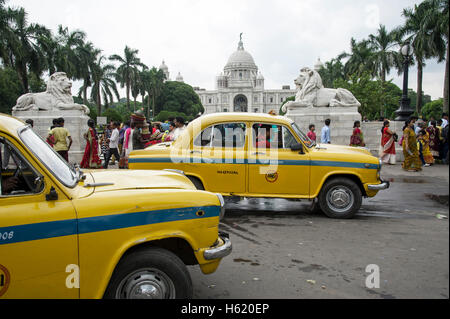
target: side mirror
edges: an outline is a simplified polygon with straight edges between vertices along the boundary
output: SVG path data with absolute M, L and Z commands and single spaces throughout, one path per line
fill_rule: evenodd
M 50 193 L 48 194 L 46 194 L 46 200 L 49 201 L 54 201 L 58 200 L 58 195 L 54 187 L 52 186 L 50 190 Z
M 292 145 L 291 148 L 292 151 L 299 151 L 299 154 L 304 154 L 303 145 L 300 143 L 296 143 Z

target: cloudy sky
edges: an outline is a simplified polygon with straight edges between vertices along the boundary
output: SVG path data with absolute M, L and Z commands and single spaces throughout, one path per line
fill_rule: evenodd
M 266 89 L 276 89 L 287 84 L 294 88 L 293 81 L 302 67 L 308 66 L 312 67 L 319 57 L 323 61 L 328 61 L 344 51 L 350 52 L 350 37 L 360 40 L 376 33 L 379 23 L 384 24 L 389 30 L 403 23 L 402 9 L 421 2 L 412 0 L 260 0 L 79 0 L 8 0 L 7 5 L 24 7 L 29 14 L 29 21 L 42 24 L 56 32 L 58 25 L 68 26 L 70 30 L 79 29 L 86 32 L 89 40 L 107 56 L 114 54 L 122 55 L 125 45 L 139 50 L 139 56 L 146 65 L 159 67 L 163 59 L 168 66 L 172 81 L 180 71 L 186 83 L 208 89 L 214 89 L 214 78 L 222 71 L 229 57 L 237 48 L 239 34 L 243 32 L 244 48 L 251 54 L 264 77 Z M 428 60 L 424 73 L 424 91 L 435 99 L 442 97 L 445 63 Z M 416 68 L 410 70 L 409 87 L 416 90 Z M 395 83 L 401 87 L 402 81 L 394 70 L 387 78 L 393 78 Z M 76 83 L 72 91 L 75 95 L 77 88 Z

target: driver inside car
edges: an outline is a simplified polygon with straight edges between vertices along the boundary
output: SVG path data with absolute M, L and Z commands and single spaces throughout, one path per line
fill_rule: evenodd
M 8 176 L 10 177 L 5 176 L 5 170 L 3 169 L 3 165 L 0 165 L 0 196 L 8 194 L 16 189 L 19 185 L 19 178 L 16 176 Z M 6 149 L 6 146 L 4 145 L 0 142 L 0 163 L 3 163 L 2 159 L 2 155 L 1 148 Z

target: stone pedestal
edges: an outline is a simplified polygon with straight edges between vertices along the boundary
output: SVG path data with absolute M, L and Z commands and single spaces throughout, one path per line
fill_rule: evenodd
M 83 136 L 88 129 L 87 122 L 90 118 L 81 110 L 66 110 L 44 111 L 33 111 L 13 111 L 12 115 L 22 120 L 32 119 L 34 122 L 33 130 L 45 140 L 48 135 L 49 130 L 52 125 L 53 119 L 62 117 L 65 121 L 64 127 L 68 130 L 72 138 L 73 143 L 69 152 L 69 162 L 72 164 L 76 163 L 80 164 L 85 150 L 86 142 Z
M 357 107 L 312 107 L 306 108 L 297 108 L 293 110 L 288 110 L 286 116 L 294 120 L 301 130 L 306 133 L 309 131 L 309 125 L 314 124 L 316 128 L 317 142 L 320 143 L 321 130 L 325 125 L 324 123 L 326 119 L 330 119 L 331 123 L 330 127 L 331 133 L 331 143 L 341 145 L 349 145 L 350 137 L 352 134 L 354 122 L 358 120 L 361 121 L 361 117 Z

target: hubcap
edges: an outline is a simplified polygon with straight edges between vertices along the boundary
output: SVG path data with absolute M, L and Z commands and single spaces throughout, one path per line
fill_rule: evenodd
M 342 213 L 345 212 L 353 206 L 354 202 L 354 198 L 353 194 L 350 189 L 344 186 L 336 186 L 329 190 L 327 194 L 327 198 L 326 198 L 328 206 L 334 211 L 338 213 Z
M 148 269 L 142 269 L 134 272 L 125 277 L 120 283 L 117 290 L 116 297 L 120 299 L 175 299 L 175 288 L 171 279 L 163 272 L 156 269 L 150 268 Z

